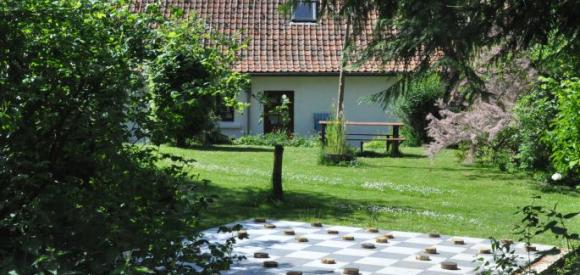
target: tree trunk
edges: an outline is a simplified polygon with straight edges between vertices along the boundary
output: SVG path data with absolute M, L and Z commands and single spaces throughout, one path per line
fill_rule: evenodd
M 284 149 L 282 145 L 275 145 L 274 156 L 274 161 L 272 177 L 273 191 L 273 198 L 276 200 L 283 200 L 282 174 L 282 167 L 283 153 Z
M 345 82 L 344 75 L 344 68 L 347 64 L 347 59 L 345 56 L 345 52 L 349 44 L 350 30 L 351 20 L 349 15 L 347 21 L 345 35 L 343 43 L 343 46 L 341 54 L 341 64 L 339 76 L 338 97 L 337 102 L 336 119 L 341 120 L 343 116 L 344 108 L 344 86 Z
M 186 140 L 185 136 L 179 134 L 175 137 L 176 147 L 185 148 L 186 146 Z

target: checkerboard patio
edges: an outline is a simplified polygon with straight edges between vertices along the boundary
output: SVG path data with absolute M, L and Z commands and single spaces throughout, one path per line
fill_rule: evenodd
M 289 271 L 299 271 L 305 274 L 342 274 L 343 269 L 347 267 L 359 268 L 360 274 L 407 274 L 411 275 L 444 274 L 474 274 L 477 266 L 476 258 L 482 257 L 491 260 L 493 255 L 478 254 L 480 248 L 491 248 L 490 240 L 476 238 L 462 237 L 464 244 L 454 244 L 452 236 L 429 237 L 429 234 L 419 233 L 381 230 L 377 233 L 369 233 L 366 229 L 355 227 L 326 225 L 315 227 L 308 223 L 302 222 L 267 220 L 277 227 L 270 229 L 265 228 L 263 223 L 247 220 L 231 224 L 241 224 L 249 235 L 248 239 L 239 240 L 234 249 L 234 254 L 243 255 L 247 258 L 234 264 L 231 270 L 222 273 L 225 274 L 285 274 Z M 217 233 L 217 229 L 211 229 L 204 232 L 210 241 L 219 241 L 231 237 L 233 233 Z M 418 261 L 415 256 L 431 245 L 437 248 L 437 254 L 430 255 L 430 261 Z M 513 244 L 520 261 L 527 262 L 528 256 L 523 243 Z M 533 261 L 541 257 L 541 251 L 553 250 L 553 246 L 535 245 L 538 252 L 530 254 Z M 446 270 L 441 268 L 441 263 L 445 261 L 457 262 L 458 270 Z M 376 238 L 390 232 L 395 237 L 387 243 L 377 243 Z M 263 261 L 277 261 L 278 268 L 263 268 Z M 269 258 L 254 258 L 254 252 L 264 252 L 269 254 Z M 320 261 L 324 258 L 331 258 L 335 260 L 335 264 L 324 264 Z M 371 243 L 375 245 L 374 249 L 361 248 L 363 243 Z M 354 236 L 354 241 L 347 241 L 342 239 L 343 234 Z M 305 236 L 309 242 L 297 242 L 296 236 Z M 295 236 L 283 234 L 286 229 L 295 230 Z M 328 234 L 327 230 L 337 230 L 339 234 Z

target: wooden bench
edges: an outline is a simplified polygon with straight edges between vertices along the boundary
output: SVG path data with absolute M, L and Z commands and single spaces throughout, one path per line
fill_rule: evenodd
M 405 125 L 403 123 L 395 122 L 357 122 L 347 121 L 344 125 L 351 126 L 369 126 L 392 127 L 392 134 L 379 134 L 357 133 L 347 133 L 347 140 L 352 141 L 360 141 L 360 147 L 361 153 L 363 152 L 364 142 L 369 141 L 377 140 L 386 142 L 385 143 L 386 152 L 387 150 L 388 152 L 392 144 L 392 148 L 390 151 L 390 155 L 393 157 L 399 157 L 401 154 L 399 148 L 400 144 L 405 141 L 405 138 L 399 135 L 400 126 L 401 127 Z M 333 121 L 320 121 L 321 129 L 321 139 L 324 144 L 326 141 L 326 127 L 328 124 L 337 123 Z

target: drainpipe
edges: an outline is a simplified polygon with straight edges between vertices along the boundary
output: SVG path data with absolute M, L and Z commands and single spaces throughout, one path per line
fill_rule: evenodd
M 251 107 L 252 109 L 251 96 L 252 92 L 250 87 L 250 89 L 246 90 L 246 101 L 249 105 L 246 109 L 246 129 L 245 133 L 246 135 L 250 135 L 251 131 L 250 126 L 251 128 Z

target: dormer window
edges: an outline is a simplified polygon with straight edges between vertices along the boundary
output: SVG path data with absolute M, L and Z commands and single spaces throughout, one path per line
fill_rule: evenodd
M 308 23 L 312 23 L 317 21 L 316 14 L 316 0 L 300 0 L 294 5 L 292 13 L 292 22 Z

